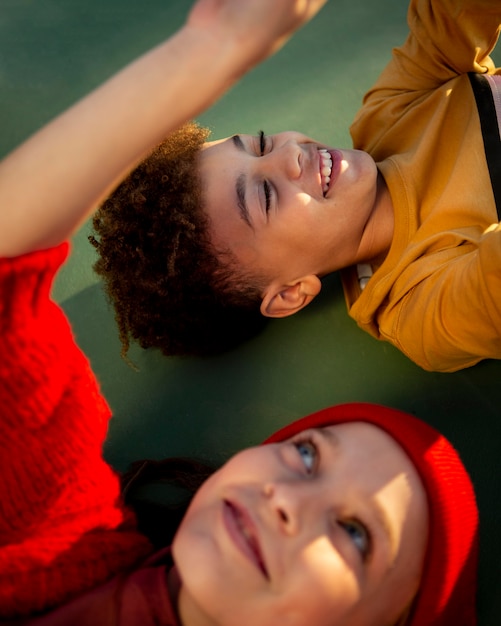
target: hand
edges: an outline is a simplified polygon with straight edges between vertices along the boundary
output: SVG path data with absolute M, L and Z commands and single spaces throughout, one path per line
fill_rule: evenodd
M 291 35 L 314 16 L 328 0 L 197 0 L 190 13 L 187 22 L 188 26 L 212 35 L 216 40 L 228 42 L 228 52 L 236 56 L 235 63 L 240 64 L 243 71 L 263 60 L 281 48 Z

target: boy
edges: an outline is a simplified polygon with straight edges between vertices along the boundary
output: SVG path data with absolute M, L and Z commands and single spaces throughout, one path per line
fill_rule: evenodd
M 125 352 L 131 335 L 145 347 L 158 346 L 167 354 L 206 354 L 227 348 L 251 335 L 267 317 L 283 317 L 302 309 L 320 292 L 322 276 L 341 269 L 349 314 L 373 336 L 390 341 L 425 370 L 452 371 L 473 365 L 484 358 L 501 358 L 501 227 L 499 223 L 501 154 L 496 100 L 501 93 L 497 69 L 488 55 L 496 43 L 501 19 L 501 5 L 487 1 L 415 0 L 409 6 L 410 33 L 364 101 L 351 129 L 355 150 L 338 150 L 297 133 L 234 137 L 208 144 L 206 131 L 190 124 L 168 139 L 105 203 L 93 222 L 99 238 L 93 240 L 101 256 L 96 266 L 114 303 Z

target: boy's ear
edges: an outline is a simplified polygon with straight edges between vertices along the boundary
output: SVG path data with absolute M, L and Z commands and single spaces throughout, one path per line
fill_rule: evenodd
M 313 299 L 321 290 L 321 280 L 315 275 L 308 275 L 292 283 L 286 285 L 279 283 L 272 283 L 267 289 L 262 301 L 260 309 L 262 314 L 267 317 L 277 318 L 289 316 L 297 312 L 309 304 Z

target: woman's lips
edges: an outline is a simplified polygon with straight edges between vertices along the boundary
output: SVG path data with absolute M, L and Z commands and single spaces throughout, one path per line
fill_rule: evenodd
M 264 562 L 254 522 L 244 508 L 227 500 L 223 500 L 223 517 L 224 523 L 229 535 L 233 542 L 243 555 L 255 565 L 267 580 L 269 580 L 268 572 Z

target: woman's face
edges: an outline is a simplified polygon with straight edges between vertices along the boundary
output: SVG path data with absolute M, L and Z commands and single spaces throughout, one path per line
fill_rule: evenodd
M 296 132 L 285 132 L 268 136 L 239 135 L 206 144 L 199 158 L 206 210 L 211 220 L 212 236 L 215 244 L 230 249 L 247 270 L 266 276 L 273 270 L 273 278 L 285 282 L 310 274 L 320 276 L 355 262 L 367 253 L 364 237 L 367 225 L 373 218 L 376 204 L 378 172 L 374 161 L 367 153 L 355 150 L 335 150 Z
M 185 626 L 196 624 L 282 626 L 385 625 L 393 623 L 412 600 L 418 588 L 427 540 L 428 510 L 426 494 L 414 466 L 399 445 L 385 432 L 369 423 L 353 422 L 305 432 L 286 442 L 244 450 L 231 459 L 203 485 L 195 497 L 173 542 L 173 554 L 182 582 L 178 608 Z

